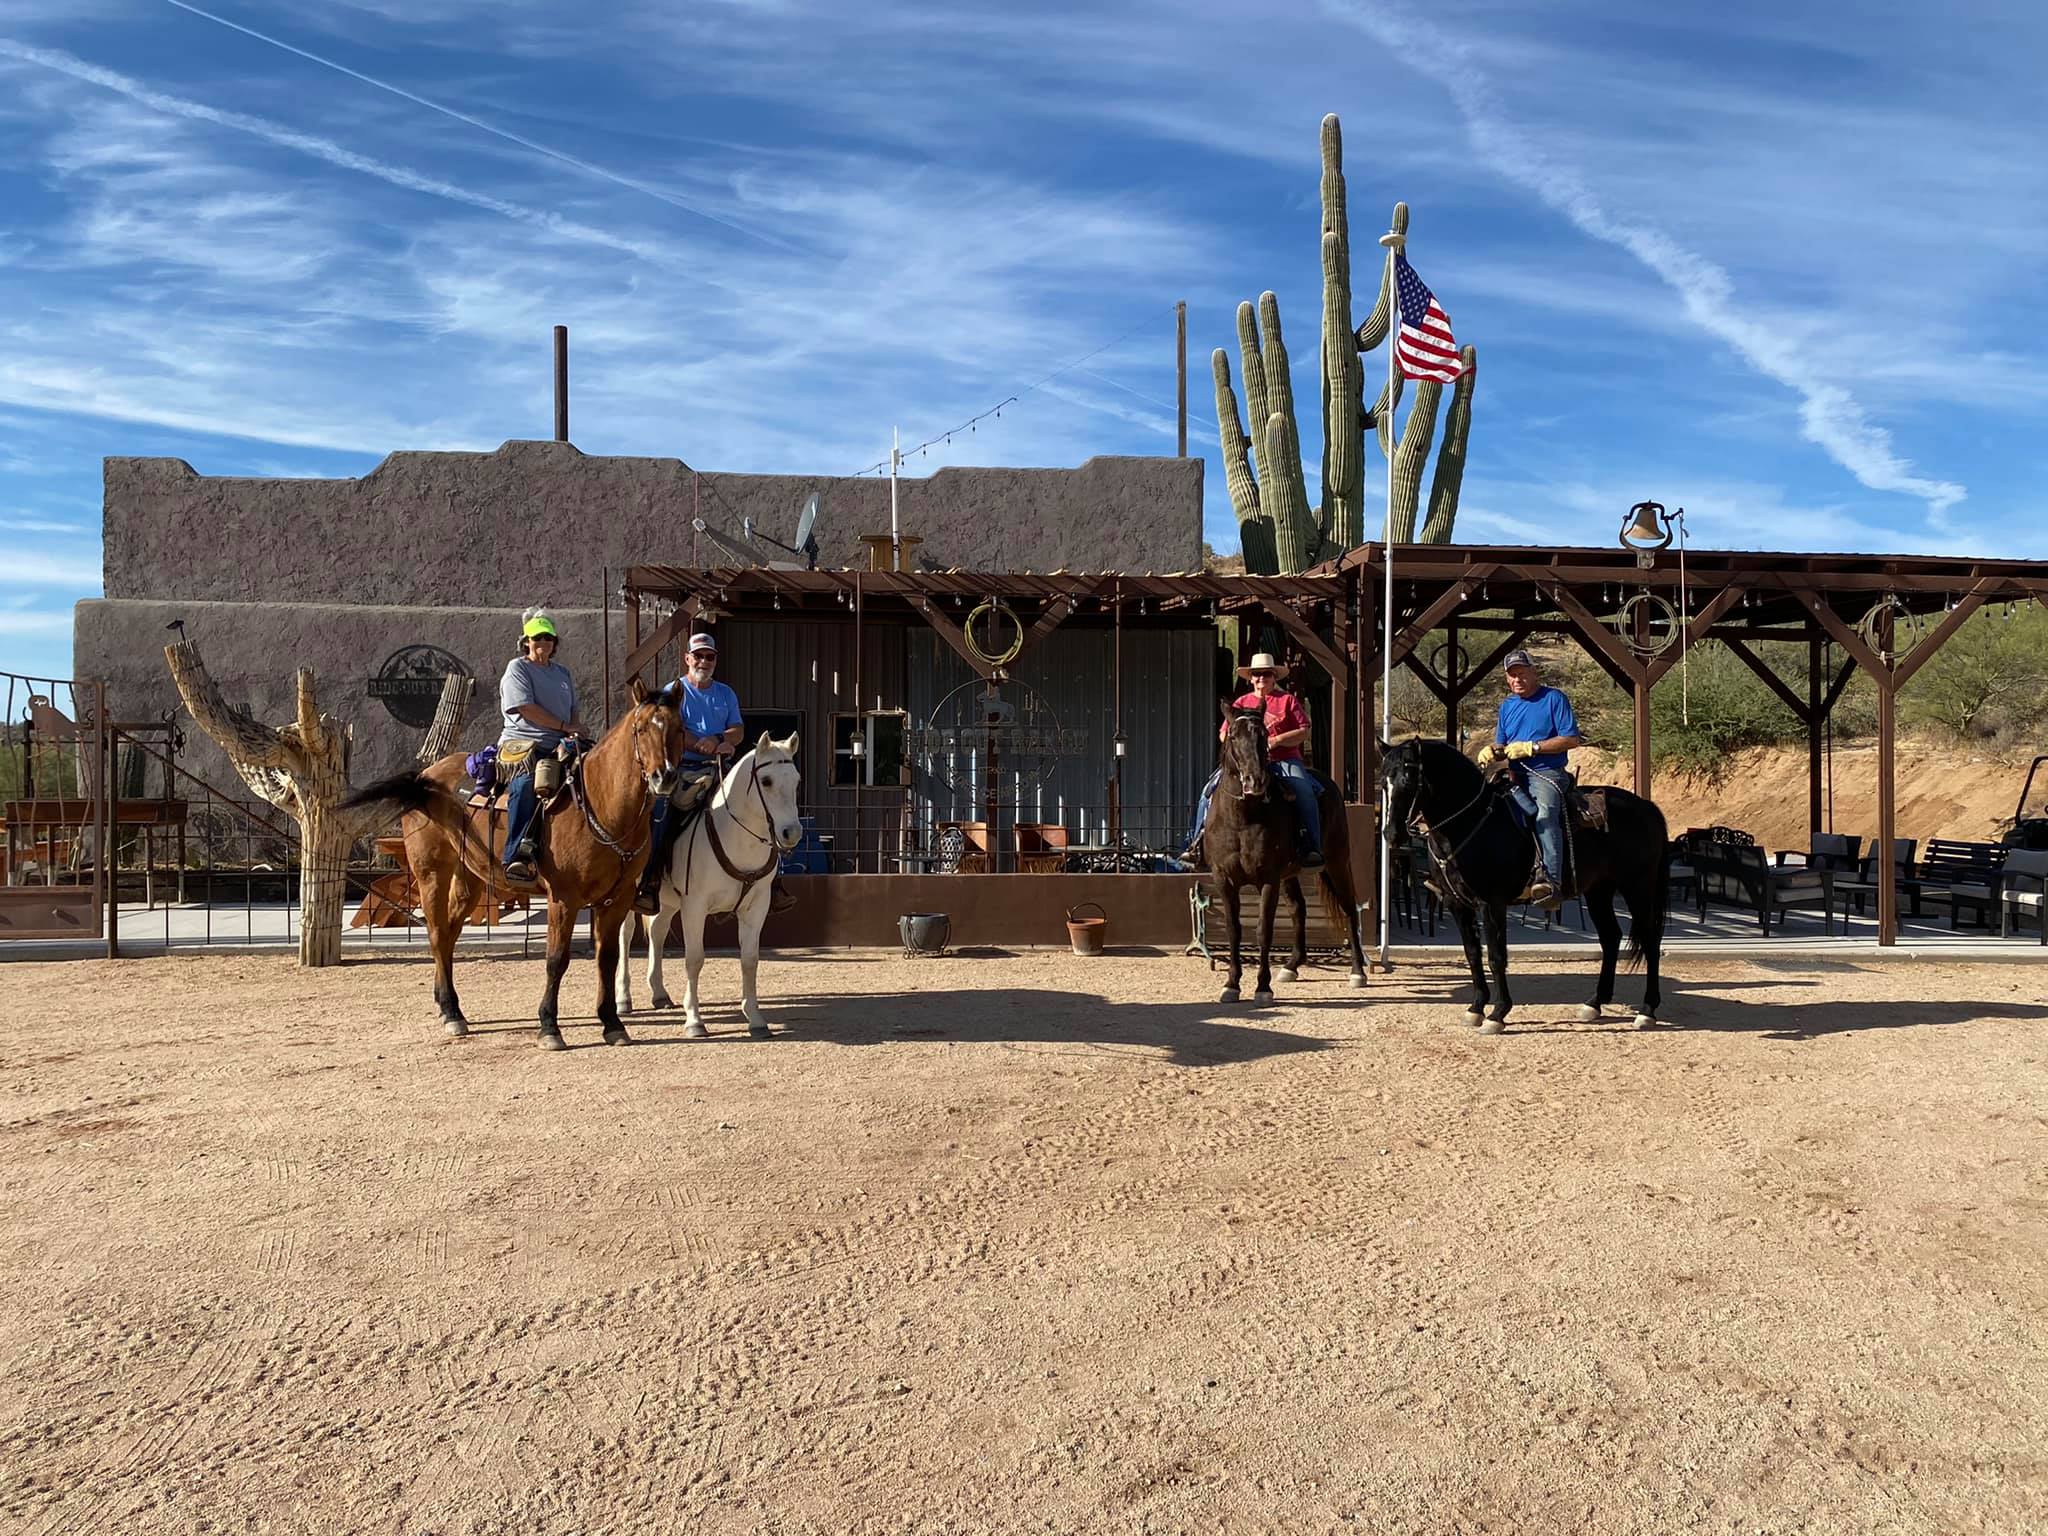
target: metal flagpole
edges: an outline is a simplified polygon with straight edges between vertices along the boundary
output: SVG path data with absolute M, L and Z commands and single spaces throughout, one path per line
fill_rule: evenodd
M 1391 746 L 1392 652 L 1395 631 L 1392 532 L 1394 490 L 1391 453 L 1387 457 L 1387 487 L 1383 542 L 1384 580 L 1382 661 L 1383 671 L 1380 717 L 1381 742 L 1379 912 L 1380 920 L 1379 969 L 1390 972 L 1390 919 L 1391 851 L 1394 829 L 1388 825 L 1389 798 L 1384 767 L 1387 749 Z M 1393 433 L 1398 386 L 1397 348 L 1401 314 L 1396 265 L 1406 237 L 1392 228 L 1378 241 L 1388 251 L 1387 284 L 1390 305 L 1387 330 L 1388 378 L 1386 427 L 1390 450 L 1396 445 Z

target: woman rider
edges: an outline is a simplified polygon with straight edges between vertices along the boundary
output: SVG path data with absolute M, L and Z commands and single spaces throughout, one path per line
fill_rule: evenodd
M 1250 690 L 1233 701 L 1233 707 L 1240 710 L 1263 709 L 1267 728 L 1269 769 L 1294 796 L 1301 825 L 1302 843 L 1301 870 L 1310 871 L 1324 867 L 1317 786 L 1304 761 L 1303 748 L 1310 734 L 1310 720 L 1299 698 L 1279 686 L 1290 670 L 1268 653 L 1258 653 L 1236 674 L 1250 683 Z M 1183 858 L 1192 860 L 1200 850 L 1210 805 L 1221 779 L 1221 767 L 1209 779 L 1200 798 L 1193 835 Z M 1219 731 L 1219 741 L 1229 732 L 1227 720 Z
M 564 739 L 581 736 L 575 687 L 568 669 L 553 659 L 560 641 L 556 625 L 545 609 L 537 607 L 523 612 L 520 651 L 508 664 L 499 685 L 503 721 L 499 743 L 500 773 L 510 775 L 504 866 L 509 877 L 522 881 L 533 881 L 535 849 L 530 835 L 537 802 L 532 767 L 540 754 L 554 754 Z

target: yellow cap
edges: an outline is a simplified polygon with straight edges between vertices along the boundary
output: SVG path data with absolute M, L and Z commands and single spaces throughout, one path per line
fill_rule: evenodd
M 528 638 L 543 635 L 559 639 L 556 627 L 551 618 L 544 613 L 536 613 L 525 620 L 522 631 L 523 637 Z

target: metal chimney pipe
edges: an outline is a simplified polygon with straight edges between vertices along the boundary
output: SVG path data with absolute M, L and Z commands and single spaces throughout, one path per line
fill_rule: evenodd
M 568 412 L 568 329 L 564 324 L 553 327 L 554 347 L 554 395 L 555 415 L 554 440 L 565 443 L 569 441 Z

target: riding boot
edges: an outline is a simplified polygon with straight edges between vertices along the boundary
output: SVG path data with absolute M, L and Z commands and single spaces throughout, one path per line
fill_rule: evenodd
M 778 881 L 772 884 L 769 911 L 771 915 L 788 911 L 797 904 L 797 898 L 793 890 Z
M 660 888 L 672 862 L 673 849 L 680 836 L 682 817 L 672 810 L 664 819 L 660 835 L 654 839 L 654 844 L 640 878 L 633 902 L 633 910 L 646 915 L 658 914 L 660 907 Z
M 1299 870 L 1303 872 L 1319 871 L 1325 867 L 1325 859 L 1320 849 L 1308 841 L 1304 834 L 1300 844 Z

